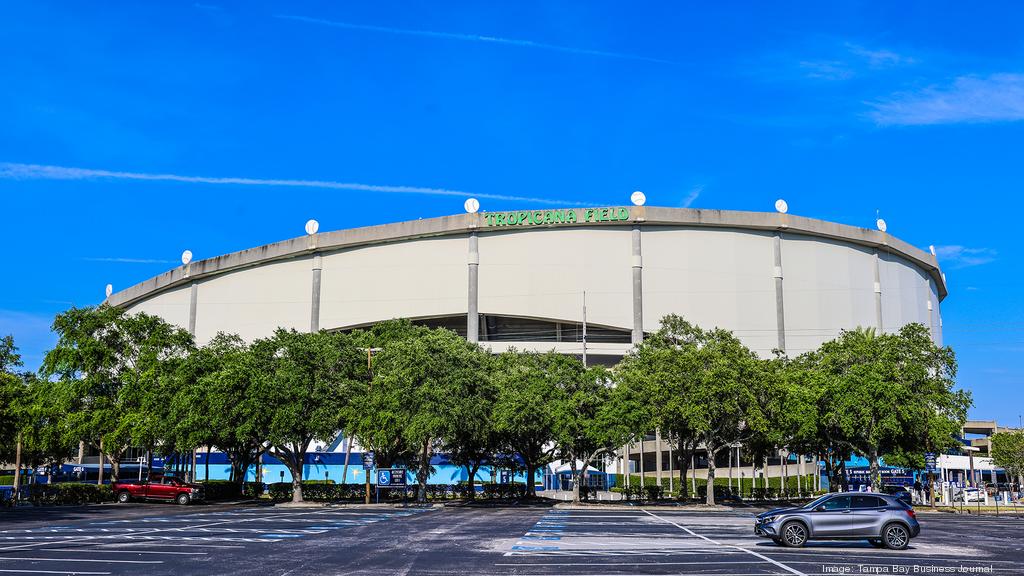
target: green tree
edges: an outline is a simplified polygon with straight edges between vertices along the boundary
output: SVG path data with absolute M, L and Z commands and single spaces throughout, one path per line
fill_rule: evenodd
M 349 438 L 357 440 L 359 445 L 375 454 L 377 467 L 386 467 L 410 464 L 415 456 L 416 448 L 407 443 L 404 434 L 404 415 L 407 408 L 401 395 L 392 389 L 373 388 L 374 357 L 396 342 L 424 336 L 429 328 L 412 324 L 408 319 L 394 319 L 375 324 L 365 330 L 354 330 L 351 335 L 354 341 L 366 358 L 367 368 L 371 376 L 370 381 L 364 382 L 353 391 L 348 431 Z
M 578 378 L 578 361 L 569 356 L 552 352 L 545 353 L 521 352 L 513 349 L 496 356 L 493 361 L 493 379 L 497 389 L 497 397 L 492 414 L 494 426 L 502 444 L 509 453 L 522 458 L 527 478 L 527 495 L 536 496 L 535 472 L 551 462 L 555 453 L 554 439 L 557 413 L 551 408 L 563 402 L 567 381 Z
M 447 454 L 451 462 L 464 468 L 467 472 L 470 499 L 475 497 L 475 485 L 477 472 L 485 463 L 498 461 L 499 438 L 492 415 L 496 400 L 497 391 L 490 378 L 487 369 L 491 365 L 489 356 L 481 350 L 473 362 L 479 362 L 480 367 L 476 378 L 464 380 L 461 392 L 449 399 L 448 418 L 449 424 L 442 437 L 442 447 Z
M 28 402 L 28 390 L 23 379 L 14 371 L 23 365 L 12 336 L 8 335 L 0 339 L 0 462 L 15 462 L 19 444 L 21 440 L 20 434 L 25 420 L 24 415 L 25 407 Z
M 770 424 L 765 402 L 771 395 L 773 380 L 767 377 L 763 368 L 754 354 L 729 332 L 721 329 L 707 331 L 698 330 L 698 343 L 694 361 L 694 375 L 698 381 L 692 392 L 692 401 L 696 407 L 694 426 L 708 455 L 708 472 L 706 504 L 715 505 L 713 485 L 716 471 L 715 460 L 718 453 L 730 446 L 748 441 L 757 434 L 764 432 Z
M 97 449 L 110 461 L 114 478 L 118 477 L 121 458 L 133 440 L 153 443 L 159 415 L 147 413 L 145 398 L 150 391 L 162 388 L 169 366 L 187 355 L 193 347 L 191 334 L 158 318 L 144 313 L 128 314 L 118 308 L 103 305 L 95 308 L 73 308 L 56 316 L 53 327 L 58 336 L 57 346 L 46 354 L 41 371 L 45 379 L 55 378 L 58 383 L 50 397 L 58 416 L 54 423 L 67 443 L 85 441 Z
M 873 487 L 879 488 L 881 483 L 879 468 L 882 457 L 891 454 L 906 458 L 908 454 L 919 455 L 926 451 L 940 450 L 954 446 L 956 433 L 962 425 L 971 402 L 969 393 L 954 389 L 956 369 L 955 357 L 951 348 L 935 346 L 927 329 L 919 324 L 909 324 L 896 333 L 878 335 L 871 329 L 844 331 L 837 339 L 824 343 L 813 357 L 812 366 L 825 406 L 821 416 L 855 452 L 868 459 Z
M 195 351 L 179 368 L 177 376 L 180 382 L 171 407 L 175 444 L 189 449 L 200 445 L 217 446 L 227 455 L 231 464 L 231 478 L 238 483 L 244 482 L 245 473 L 263 452 L 269 428 L 270 413 L 259 402 L 259 388 L 267 374 L 261 367 L 258 356 L 238 336 L 220 333 L 205 346 Z
M 559 459 L 569 462 L 573 480 L 573 500 L 578 503 L 580 499 L 580 489 L 588 468 L 592 467 L 601 456 L 611 454 L 630 437 L 630 431 L 623 423 L 615 405 L 611 377 L 607 369 L 600 367 L 585 368 L 580 361 L 574 360 L 566 365 L 559 382 L 561 389 L 557 402 L 551 408 L 555 415 L 555 431 L 554 438 Z
M 464 398 L 482 398 L 481 388 L 486 386 L 488 354 L 475 344 L 469 343 L 453 332 L 442 329 L 419 331 L 415 336 L 398 339 L 384 346 L 375 358 L 371 386 L 359 407 L 364 416 L 361 420 L 360 431 L 366 434 L 365 425 L 374 421 L 383 423 L 385 428 L 401 431 L 401 443 L 415 450 L 416 457 L 414 466 L 419 486 L 418 499 L 423 502 L 426 497 L 426 486 L 431 470 L 430 460 L 435 451 L 447 439 L 455 439 L 464 420 L 484 416 L 489 410 L 477 415 L 469 415 L 477 401 L 459 402 Z M 374 413 L 370 418 L 365 418 L 368 412 Z
M 668 315 L 662 319 L 659 330 L 650 335 L 624 358 L 616 368 L 616 404 L 621 422 L 628 428 L 634 438 L 642 438 L 651 431 L 659 429 L 676 443 L 679 465 L 679 483 L 681 494 L 685 496 L 688 488 L 687 479 L 690 461 L 696 450 L 700 439 L 697 428 L 698 407 L 693 404 L 693 387 L 697 385 L 693 361 L 696 353 L 698 330 L 678 315 Z
M 991 455 L 994 463 L 1005 470 L 1008 478 L 1016 478 L 1017 485 L 1024 485 L 1024 429 L 1011 432 L 1000 432 L 993 435 L 991 439 Z
M 303 333 L 278 328 L 272 337 L 256 341 L 253 348 L 261 374 L 254 398 L 269 415 L 266 431 L 271 453 L 283 463 L 292 474 L 293 502 L 303 502 L 302 482 L 305 457 L 313 440 L 328 440 L 340 429 L 345 427 L 351 396 L 359 381 L 367 376 L 364 358 L 349 335 L 329 332 Z

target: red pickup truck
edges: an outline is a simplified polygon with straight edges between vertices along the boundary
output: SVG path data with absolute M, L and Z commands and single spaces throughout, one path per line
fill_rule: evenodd
M 160 500 L 171 500 L 183 505 L 204 499 L 203 485 L 187 483 L 178 478 L 170 476 L 155 476 L 148 480 L 139 481 L 131 480 L 117 481 L 110 485 L 119 503 L 124 503 L 134 500 L 143 500 L 147 499 Z

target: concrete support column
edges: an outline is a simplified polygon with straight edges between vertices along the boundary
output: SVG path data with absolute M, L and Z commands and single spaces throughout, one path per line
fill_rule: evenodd
M 643 330 L 643 306 L 642 283 L 642 262 L 641 239 L 641 231 L 639 225 L 634 225 L 632 229 L 632 276 L 633 308 L 633 327 L 631 341 L 634 345 L 641 343 L 644 337 Z
M 310 333 L 318 332 L 320 328 L 321 279 L 322 273 L 322 259 L 320 255 L 314 255 L 312 265 L 312 285 L 311 304 Z
M 188 322 L 188 332 L 194 337 L 196 333 L 196 316 L 198 284 L 196 282 L 192 282 L 190 286 L 190 292 Z
M 471 342 L 479 342 L 479 319 L 478 298 L 479 258 L 478 237 L 477 232 L 473 231 L 469 236 L 468 271 L 468 300 L 467 323 L 467 340 Z
M 782 258 L 781 247 L 781 233 L 776 233 L 773 238 L 773 273 L 775 288 L 776 311 L 777 323 L 777 348 L 783 352 L 786 348 L 783 280 Z
M 882 294 L 880 280 L 880 268 L 879 255 L 876 250 L 874 253 L 874 263 L 873 267 L 874 279 L 875 306 L 876 316 L 876 328 L 880 336 L 883 331 L 882 304 Z

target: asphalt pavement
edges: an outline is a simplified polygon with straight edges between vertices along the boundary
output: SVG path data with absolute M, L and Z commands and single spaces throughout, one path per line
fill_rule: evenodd
M 786 549 L 753 535 L 753 511 L 697 512 L 663 508 L 647 510 L 570 510 L 542 507 L 516 508 L 402 508 L 229 506 L 213 505 L 131 504 L 0 512 L 0 574 L 144 574 L 148 576 L 208 574 L 227 575 L 458 574 L 607 576 L 649 574 L 765 575 L 770 574 L 1024 574 L 1024 519 L 919 513 L 923 533 L 904 551 L 878 550 L 863 542 L 813 542 L 801 549 Z

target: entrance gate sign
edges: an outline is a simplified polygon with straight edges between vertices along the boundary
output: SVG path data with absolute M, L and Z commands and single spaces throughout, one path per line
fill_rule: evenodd
M 362 461 L 362 466 L 364 470 L 369 470 L 375 467 L 375 452 L 368 452 L 364 453 Z

